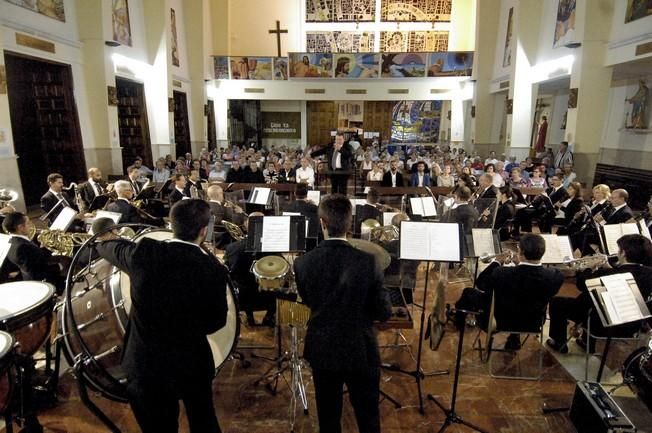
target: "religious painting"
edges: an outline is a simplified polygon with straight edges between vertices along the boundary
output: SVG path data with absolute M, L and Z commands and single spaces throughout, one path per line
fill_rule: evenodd
M 392 110 L 391 141 L 403 143 L 415 142 L 424 143 L 435 143 L 438 141 L 441 119 L 442 101 L 400 101 L 395 104 Z
M 65 22 L 65 15 L 64 0 L 5 0 L 8 2 L 13 4 L 60 21 Z
M 116 86 L 107 86 L 107 90 L 108 104 L 110 106 L 117 106 L 119 102 Z
M 444 53 L 428 53 L 428 65 L 427 76 L 432 77 L 461 76 L 471 76 L 472 72 L 474 52 L 446 52 Z
M 334 54 L 334 66 L 335 64 L 334 77 L 337 78 L 357 78 L 361 79 L 370 78 L 377 78 L 380 60 L 380 54 L 358 54 L 352 53 L 350 54 Z
M 123 45 L 132 46 L 129 12 L 128 7 L 128 0 L 112 0 L 112 16 L 113 40 Z
M 333 55 L 329 53 L 290 53 L 290 77 L 297 78 L 332 78 L 333 60 Z
M 451 16 L 452 0 L 381 0 L 381 21 L 400 22 L 449 22 Z
M 0 94 L 7 94 L 7 81 L 6 70 L 5 65 L 0 65 Z
M 379 52 L 435 52 L 448 51 L 448 47 L 449 31 L 382 31 L 380 38 L 380 43 Z
M 316 32 L 306 32 L 306 50 L 309 52 L 330 52 L 334 53 L 338 52 L 347 53 L 370 52 L 374 52 L 374 44 L 375 32 L 339 31 L 318 31 Z
M 332 12 L 333 0 L 306 0 L 306 22 L 332 22 Z
M 507 67 L 511 65 L 512 47 L 513 18 L 513 12 L 514 8 L 513 7 L 509 9 L 507 26 L 503 57 L 503 67 Z
M 576 42 L 575 39 L 575 29 L 576 7 L 576 0 L 559 0 L 553 46 L 555 48 Z
M 180 60 L 178 46 L 178 42 L 176 20 L 176 14 L 174 9 L 170 9 L 171 29 L 172 40 L 171 41 L 171 50 L 172 64 L 177 67 L 180 66 Z
M 214 79 L 229 79 L 229 56 L 214 56 Z
M 274 73 L 273 80 L 288 80 L 288 57 L 275 57 L 274 60 Z
M 628 23 L 632 21 L 636 20 L 652 15 L 652 0 L 628 0 L 625 18 L 625 23 Z
M 272 57 L 230 57 L 230 78 L 236 80 L 272 80 L 273 72 Z
M 382 54 L 381 75 L 384 78 L 426 77 L 427 54 L 423 53 L 388 53 Z

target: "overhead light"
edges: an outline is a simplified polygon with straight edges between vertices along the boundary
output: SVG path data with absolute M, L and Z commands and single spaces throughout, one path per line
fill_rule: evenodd
M 119 42 L 111 40 L 107 40 L 106 42 L 105 40 L 105 45 L 111 47 L 117 47 L 121 45 Z
M 582 46 L 581 42 L 571 42 L 564 45 L 565 47 L 570 49 L 574 49 L 578 48 Z

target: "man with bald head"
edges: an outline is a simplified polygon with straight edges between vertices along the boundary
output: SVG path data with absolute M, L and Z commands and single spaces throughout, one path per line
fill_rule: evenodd
M 633 213 L 627 202 L 629 198 L 628 192 L 624 189 L 617 189 L 612 192 L 609 200 L 614 210 L 605 217 L 605 224 L 616 224 L 625 223 L 633 218 Z
M 94 198 L 105 193 L 106 191 L 106 184 L 102 178 L 102 173 L 100 169 L 95 167 L 93 167 L 88 170 L 88 180 L 80 186 L 80 195 L 84 212 L 88 211 Z

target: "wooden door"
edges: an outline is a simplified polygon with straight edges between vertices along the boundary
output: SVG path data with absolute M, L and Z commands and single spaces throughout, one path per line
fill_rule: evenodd
M 208 149 L 211 150 L 215 149 L 217 147 L 216 128 L 215 116 L 214 101 L 212 100 L 208 100 L 207 107 L 208 107 L 207 114 L 207 131 Z
M 9 106 L 15 151 L 18 156 L 18 164 L 25 201 L 28 206 L 38 204 L 41 196 L 47 191 L 46 177 L 50 173 L 57 172 L 63 174 L 65 182 L 80 182 L 86 178 L 86 167 L 77 111 L 74 96 L 72 75 L 70 65 L 55 63 L 5 51 Z
M 176 150 L 176 154 L 177 158 L 186 154 L 192 152 L 191 147 L 187 100 L 186 93 L 175 91 L 173 92 L 174 102 L 174 127 Z
M 118 99 L 118 109 L 119 131 L 120 144 L 122 148 L 122 154 L 123 170 L 126 174 L 126 169 L 134 163 L 135 158 L 139 156 L 143 159 L 143 165 L 153 167 L 151 145 L 147 116 L 147 112 L 143 84 L 123 78 L 116 78 L 116 84 Z
M 315 145 L 326 145 L 333 141 L 331 135 L 331 130 L 337 129 L 337 115 L 335 102 L 331 101 L 308 101 L 307 106 L 308 116 L 307 120 L 308 140 L 308 147 Z

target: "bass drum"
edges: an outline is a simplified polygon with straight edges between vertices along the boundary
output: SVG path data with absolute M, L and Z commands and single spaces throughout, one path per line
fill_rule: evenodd
M 60 313 L 65 351 L 70 364 L 78 362 L 82 364 L 81 373 L 88 384 L 107 398 L 123 402 L 127 402 L 126 385 L 126 376 L 120 365 L 124 337 L 131 305 L 131 289 L 129 276 L 102 259 L 95 261 L 72 278 L 74 285 L 69 280 L 66 292 L 66 300 Z M 239 334 L 239 325 L 236 295 L 229 278 L 226 292 L 228 308 L 226 326 L 208 337 L 217 372 L 235 348 Z M 133 238 L 135 242 L 147 238 L 163 241 L 172 239 L 172 232 L 164 229 L 144 230 Z
M 647 347 L 641 347 L 630 354 L 623 365 L 623 379 L 647 406 L 652 412 L 652 337 L 648 342 Z

